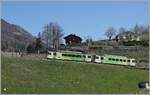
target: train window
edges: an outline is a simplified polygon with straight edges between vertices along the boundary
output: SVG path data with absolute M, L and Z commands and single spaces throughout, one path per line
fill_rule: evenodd
M 102 60 L 105 58 L 101 57 L 101 61 Z
M 96 59 L 99 59 L 99 57 L 96 57 Z
M 66 56 L 73 57 L 82 57 L 80 55 L 76 55 L 68 54 L 62 54 L 62 56 Z
M 107 60 L 111 60 L 111 58 L 110 58 Z
M 126 60 L 124 60 L 122 61 L 126 62 Z
M 76 55 L 76 57 L 82 57 L 80 55 Z
M 88 56 L 88 58 L 91 58 L 91 56 Z
M 51 53 L 48 54 L 51 55 Z
M 126 61 L 130 62 L 130 60 L 128 60 Z
M 55 55 L 56 55 L 56 51 L 55 53 L 52 54 Z
M 119 60 L 122 62 L 122 59 Z
M 62 56 L 69 56 L 66 54 L 62 54 Z
M 87 56 L 83 55 L 84 58 Z
M 112 60 L 115 61 L 114 57 Z
M 132 60 L 132 62 L 135 62 L 135 60 Z
M 116 59 L 116 61 L 119 61 L 119 59 Z

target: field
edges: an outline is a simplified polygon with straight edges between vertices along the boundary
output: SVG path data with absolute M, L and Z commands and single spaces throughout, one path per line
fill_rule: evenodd
M 66 94 L 67 93 L 74 93 L 72 94 L 81 93 L 94 93 L 92 94 L 101 93 L 126 93 L 130 94 L 137 93 L 148 93 L 148 90 L 138 88 L 138 83 L 142 81 L 147 81 L 149 76 L 148 70 L 131 69 L 122 67 L 120 66 L 109 65 L 105 65 L 101 64 L 102 65 L 87 64 L 83 62 L 62 61 L 60 60 L 48 60 L 50 61 L 40 59 L 38 58 L 32 59 L 34 58 L 18 58 L 2 57 L 1 60 L 2 60 L 1 65 L 2 69 L 1 71 L 2 81 L 1 79 L 2 85 L 1 89 L 2 93 L 30 93 L 38 94 L 42 93 L 46 94 L 51 93 L 56 93 L 54 94 L 62 93 Z M 5 90 L 3 89 L 6 88 Z

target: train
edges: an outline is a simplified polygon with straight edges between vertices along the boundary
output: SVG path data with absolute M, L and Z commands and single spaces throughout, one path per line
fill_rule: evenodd
M 135 58 L 129 58 L 125 56 L 110 55 L 108 54 L 101 55 L 93 54 L 83 54 L 82 52 L 70 51 L 48 51 L 47 59 L 53 59 L 64 60 L 77 61 L 84 62 L 88 62 L 100 64 L 112 64 L 117 65 L 132 66 L 136 66 L 136 62 Z

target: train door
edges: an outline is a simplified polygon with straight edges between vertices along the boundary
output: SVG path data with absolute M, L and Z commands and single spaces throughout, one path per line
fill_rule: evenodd
M 95 61 L 93 62 L 100 63 L 101 63 L 101 60 L 102 56 L 96 55 Z
M 54 57 L 53 53 L 55 52 L 48 52 L 47 58 L 51 58 L 50 59 L 54 58 Z
M 92 60 L 92 56 L 90 55 L 85 55 L 85 61 L 87 62 L 91 62 Z
M 91 62 L 95 62 L 96 56 L 97 55 L 92 55 Z
M 135 66 L 136 64 L 135 59 L 130 59 L 130 63 L 129 61 L 130 66 Z

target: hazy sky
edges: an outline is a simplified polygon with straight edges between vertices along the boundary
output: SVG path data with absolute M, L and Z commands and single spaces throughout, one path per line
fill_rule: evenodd
M 132 28 L 136 23 L 138 24 L 147 26 L 148 24 L 148 1 L 136 1 L 132 2 L 126 1 L 122 2 L 114 1 L 113 2 L 109 1 L 85 2 L 69 2 L 65 1 L 61 2 L 43 1 L 42 0 L 37 2 L 35 1 L 22 2 L 14 1 L 12 2 L 8 1 L 2 2 L 2 18 L 7 21 L 11 23 L 13 23 L 19 25 L 35 36 L 39 33 L 37 32 L 42 32 L 43 30 L 44 25 L 49 23 L 50 22 L 56 22 L 63 28 L 64 32 L 64 36 L 68 35 L 69 34 L 75 34 L 83 38 L 83 39 L 88 36 L 90 36 L 95 40 L 104 39 L 106 38 L 104 34 L 106 30 L 110 27 L 115 27 L 113 28 L 119 29 L 119 27 L 124 27 L 128 29 Z

